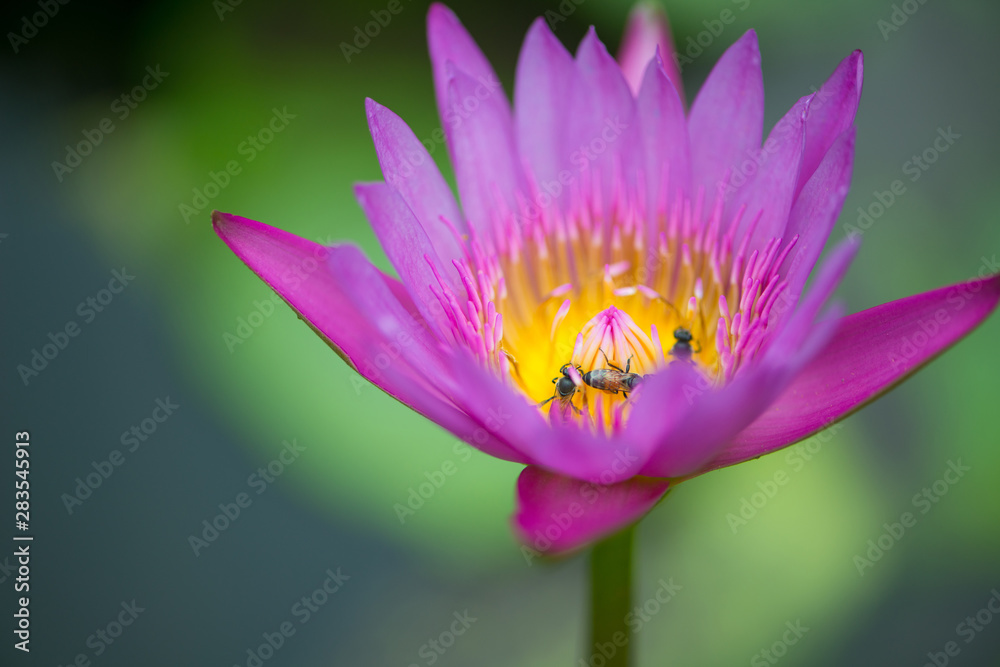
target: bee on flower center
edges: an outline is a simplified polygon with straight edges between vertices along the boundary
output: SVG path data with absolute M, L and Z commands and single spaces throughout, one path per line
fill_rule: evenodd
M 606 354 L 601 350 L 609 367 L 605 369 L 595 369 L 584 374 L 582 378 L 585 384 L 595 389 L 615 394 L 621 392 L 627 400 L 629 391 L 634 391 L 644 378 L 639 374 L 630 372 L 631 356 L 627 361 L 624 370 L 610 362 Z
M 544 406 L 554 399 L 558 398 L 563 409 L 568 406 L 579 412 L 578 408 L 572 404 L 572 400 L 577 390 L 577 383 L 570 375 L 568 370 L 572 365 L 568 363 L 562 366 L 559 370 L 561 376 L 553 378 L 552 382 L 556 385 L 553 396 L 540 403 L 539 407 Z
M 681 361 L 690 362 L 693 354 L 701 352 L 701 347 L 699 343 L 696 350 L 691 344 L 693 337 L 690 331 L 684 327 L 678 327 L 674 332 L 674 336 L 676 341 L 668 354 Z

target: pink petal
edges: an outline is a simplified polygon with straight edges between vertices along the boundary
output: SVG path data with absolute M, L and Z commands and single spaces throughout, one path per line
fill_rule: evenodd
M 798 239 L 794 250 L 786 260 L 780 272 L 788 282 L 786 294 L 793 295 L 791 305 L 804 288 L 807 279 L 832 231 L 848 192 L 852 174 L 855 142 L 855 131 L 852 125 L 843 133 L 832 146 L 797 199 L 790 214 L 784 238 L 789 239 L 797 235 Z
M 832 75 L 816 93 L 810 106 L 806 132 L 806 143 L 796 190 L 796 195 L 801 191 L 835 141 L 852 125 L 858 106 L 862 89 L 863 75 L 863 56 L 861 51 L 855 51 L 840 63 Z
M 364 262 L 358 250 L 350 245 L 326 247 L 252 220 L 215 211 L 213 221 L 216 232 L 242 261 L 273 289 L 353 367 L 391 394 L 396 395 L 393 386 L 394 381 L 432 388 L 413 366 L 405 363 L 399 368 L 398 379 L 384 375 L 366 355 L 368 338 L 382 339 L 371 321 L 358 310 L 353 295 L 343 287 L 341 277 L 329 269 L 339 263 Z M 414 326 L 410 332 L 418 347 L 432 358 L 438 358 L 436 343 L 426 329 Z M 387 285 L 392 279 L 371 267 L 372 290 L 379 285 L 402 307 Z
M 762 147 L 741 163 L 728 179 L 726 192 L 729 215 L 734 215 L 741 207 L 746 206 L 737 239 L 742 239 L 742 235 L 749 227 L 752 221 L 757 220 L 754 235 L 749 247 L 750 251 L 758 249 L 775 237 L 782 237 L 788 223 L 805 142 L 806 118 L 812 99 L 812 95 L 799 100 L 775 126 Z
M 325 247 L 261 223 L 225 213 L 214 212 L 213 222 L 216 232 L 242 260 L 270 286 L 354 369 L 385 392 L 491 456 L 526 464 L 525 456 L 486 432 L 473 420 L 458 410 L 447 396 L 461 391 L 448 374 L 448 368 L 436 340 L 411 314 L 416 309 L 396 281 L 381 273 L 352 246 Z
M 648 64 L 637 100 L 638 119 L 645 157 L 644 166 L 647 179 L 646 191 L 649 195 L 648 210 L 655 211 L 655 204 L 661 196 L 666 196 L 670 202 L 677 191 L 691 197 L 691 159 L 687 127 L 682 100 L 663 69 L 663 59 L 658 57 Z M 669 181 L 669 193 L 659 193 L 665 170 Z
M 750 30 L 726 51 L 715 66 L 695 99 L 690 112 L 688 124 L 693 165 L 694 188 L 703 187 L 710 202 L 716 195 L 720 186 L 724 187 L 727 171 L 736 169 L 742 161 L 754 155 L 761 145 L 763 122 L 764 98 L 759 49 L 755 32 Z
M 471 227 L 484 239 L 491 239 L 494 219 L 503 205 L 512 211 L 517 210 L 515 192 L 526 192 L 524 180 L 507 102 L 501 87 L 481 83 L 462 71 L 453 68 L 449 86 L 449 111 L 446 117 L 449 125 L 454 167 L 463 209 Z
M 525 454 L 529 462 L 534 462 L 534 453 L 550 432 L 549 426 L 537 408 L 528 401 L 524 394 L 505 383 L 494 373 L 484 368 L 481 361 L 459 349 L 449 360 L 448 375 L 456 378 L 456 382 L 466 389 L 452 395 L 457 407 L 495 438 L 508 443 Z
M 450 340 L 451 323 L 440 305 L 431 287 L 440 290 L 439 282 L 435 275 L 434 270 L 448 281 L 454 295 L 464 297 L 465 292 L 452 265 L 444 265 L 420 224 L 400 195 L 386 183 L 355 184 L 355 195 L 370 222 L 380 244 L 408 290 L 422 317 L 430 326 L 441 340 Z
M 705 469 L 716 469 L 756 457 L 796 442 L 831 425 L 897 385 L 970 332 L 992 312 L 1000 299 L 1000 275 L 994 275 L 912 296 L 845 317 L 832 342 L 808 365 L 770 408 L 735 438 L 734 443 Z
M 518 508 L 512 522 L 520 540 L 532 550 L 549 555 L 577 549 L 613 533 L 636 521 L 653 508 L 669 489 L 669 481 L 636 478 L 606 487 L 551 473 L 530 465 L 522 471 L 517 482 Z
M 635 101 L 618 65 L 591 27 L 578 48 L 576 60 L 577 79 L 572 93 L 571 112 L 566 120 L 569 130 L 568 143 L 572 152 L 571 159 L 580 171 L 587 170 L 598 175 L 607 215 L 614 200 L 616 183 L 614 178 L 619 172 L 624 179 L 634 179 L 637 169 L 641 167 L 643 156 L 638 136 L 639 129 L 635 120 Z
M 448 64 L 450 62 L 469 75 L 472 80 L 499 86 L 499 81 L 489 62 L 457 17 L 449 8 L 439 3 L 433 3 L 428 10 L 427 23 L 429 51 L 432 64 L 436 98 L 443 125 L 447 131 L 449 127 L 449 112 L 451 108 L 449 86 L 451 75 Z
M 462 257 L 463 253 L 455 236 L 441 219 L 442 215 L 461 233 L 468 232 L 451 191 L 425 147 L 403 120 L 391 111 L 370 99 L 366 99 L 366 109 L 370 130 L 386 183 L 396 190 L 416 217 L 436 251 L 437 255 L 445 262 Z
M 684 387 L 684 404 L 687 409 L 680 420 L 666 420 L 658 434 L 661 444 L 642 469 L 641 474 L 656 477 L 683 477 L 697 471 L 726 447 L 729 442 L 760 415 L 813 357 L 818 354 L 835 332 L 837 321 L 829 319 L 814 325 L 818 311 L 829 298 L 856 253 L 857 243 L 845 242 L 831 253 L 809 294 L 770 347 L 751 362 L 749 368 L 741 369 L 730 383 L 717 390 L 703 383 L 690 383 Z
M 529 402 L 521 392 L 482 367 L 481 363 L 465 355 L 453 355 L 449 372 L 466 391 L 454 395 L 455 404 L 496 438 L 509 443 L 528 458 L 529 462 L 570 477 L 602 484 L 612 484 L 635 476 L 654 445 L 650 436 L 609 438 L 595 433 L 573 420 L 549 422 L 533 403 Z
M 555 180 L 560 171 L 571 169 L 570 156 L 571 150 L 566 140 L 566 119 L 572 112 L 569 99 L 576 75 L 572 56 L 552 33 L 544 18 L 538 17 L 528 31 L 517 65 L 514 95 L 516 136 L 520 153 L 528 163 L 535 179 L 540 183 Z
M 635 5 L 629 16 L 618 58 L 624 76 L 634 94 L 638 95 L 647 66 L 653 59 L 657 51 L 662 55 L 664 74 L 676 91 L 682 104 L 684 99 L 682 82 L 674 55 L 675 50 L 668 21 L 664 12 L 657 5 L 642 3 Z

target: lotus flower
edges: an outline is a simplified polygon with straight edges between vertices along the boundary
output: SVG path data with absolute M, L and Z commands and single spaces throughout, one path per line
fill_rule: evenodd
M 827 241 L 848 190 L 854 153 L 854 121 L 862 86 L 862 54 L 848 55 L 819 90 L 798 100 L 762 144 L 763 86 L 756 34 L 745 33 L 720 58 L 687 111 L 667 29 L 648 9 L 633 14 L 618 62 L 590 29 L 573 57 L 539 18 L 528 31 L 517 67 L 512 108 L 488 61 L 450 9 L 433 4 L 427 19 L 435 94 L 457 183 L 457 200 L 421 142 L 397 114 L 369 99 L 365 104 L 369 126 L 385 181 L 356 185 L 356 195 L 399 278 L 381 273 L 354 245 L 321 246 L 278 229 L 230 214 L 214 213 L 215 231 L 246 264 L 282 296 L 351 367 L 387 393 L 492 457 L 526 465 L 518 478 L 515 530 L 528 549 L 553 553 L 577 549 L 635 522 L 680 481 L 787 447 L 843 418 L 905 379 L 980 323 L 1000 299 L 1000 276 L 983 277 L 845 316 L 827 303 L 859 247 L 848 238 L 830 251 L 805 295 L 802 290 Z

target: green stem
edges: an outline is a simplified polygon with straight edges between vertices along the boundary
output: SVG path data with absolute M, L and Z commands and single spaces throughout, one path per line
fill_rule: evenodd
M 590 564 L 591 592 L 591 616 L 590 639 L 584 659 L 584 664 L 594 664 L 591 658 L 602 656 L 604 667 L 626 667 L 630 666 L 630 631 L 625 619 L 632 607 L 632 556 L 635 528 L 635 524 L 607 538 L 593 547 Z

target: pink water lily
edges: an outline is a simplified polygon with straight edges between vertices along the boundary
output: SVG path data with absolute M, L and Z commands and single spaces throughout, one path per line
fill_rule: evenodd
M 436 98 L 458 187 L 457 200 L 422 143 L 397 115 L 369 99 L 365 108 L 385 182 L 357 184 L 355 193 L 399 278 L 378 271 L 352 244 L 324 247 L 261 223 L 221 212 L 212 216 L 217 233 L 240 258 L 287 301 L 356 371 L 392 396 L 489 455 L 526 465 L 518 480 L 515 530 L 528 548 L 553 553 L 576 549 L 637 521 L 678 481 L 773 452 L 827 427 L 885 392 L 967 334 L 992 311 L 1000 297 L 1000 276 L 979 278 L 845 316 L 826 304 L 859 248 L 850 238 L 832 248 L 805 295 L 802 290 L 829 236 L 848 190 L 854 154 L 854 118 L 862 89 L 862 54 L 849 54 L 819 90 L 798 100 L 763 141 L 763 86 L 756 34 L 748 31 L 725 52 L 686 111 L 668 30 L 648 9 L 633 14 L 618 62 L 590 29 L 573 57 L 539 18 L 529 29 L 517 64 L 513 109 L 487 60 L 450 9 L 433 4 L 427 20 Z

